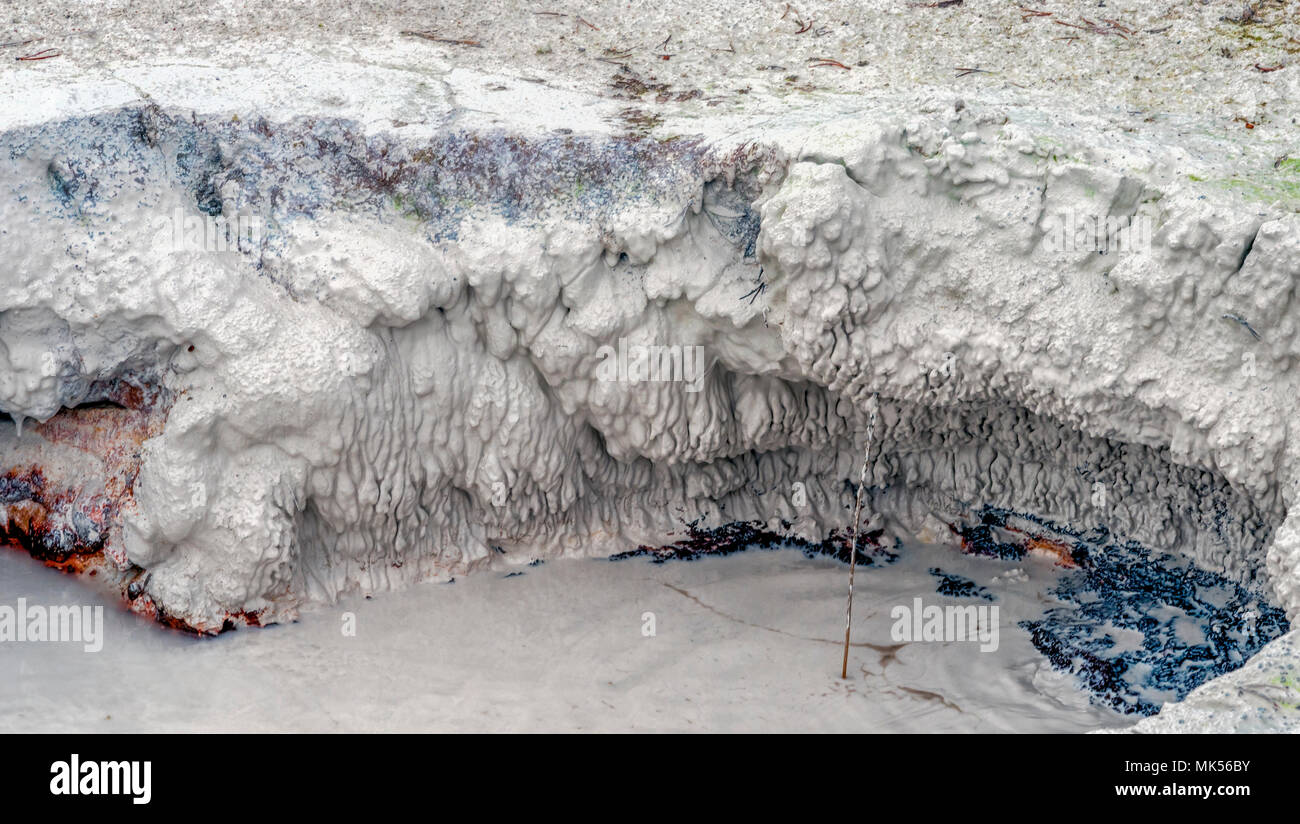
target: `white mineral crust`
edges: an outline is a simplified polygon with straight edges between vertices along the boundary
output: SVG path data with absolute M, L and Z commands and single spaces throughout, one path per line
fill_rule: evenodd
M 115 570 L 170 618 L 205 631 L 243 614 L 281 621 L 302 604 L 446 577 L 520 556 L 601 555 L 665 541 L 681 524 L 755 520 L 817 539 L 845 524 L 872 392 L 882 398 L 871 507 L 900 532 L 924 529 L 992 503 L 1085 529 L 1100 525 L 1264 590 L 1300 618 L 1297 394 L 1300 165 L 1283 157 L 1294 144 L 1297 69 L 1263 73 L 1241 58 L 1195 57 L 1236 3 L 1158 14 L 1146 5 L 1112 11 L 1141 25 L 1130 39 L 1085 33 L 1065 45 L 1014 9 L 915 10 L 896 3 L 810 4 L 801 13 L 833 31 L 798 35 L 777 4 L 723 20 L 733 3 L 707 4 L 689 26 L 684 1 L 655 5 L 653 30 L 598 7 L 568 9 L 596 26 L 546 20 L 518 3 L 462 3 L 430 20 L 397 2 L 349 12 L 332 3 L 294 19 L 277 4 L 183 12 L 167 33 L 136 5 L 100 4 L 85 25 L 69 24 L 56 3 L 19 3 L 18 32 L 48 38 L 16 50 L 61 49 L 57 59 L 4 62 L 0 86 L 0 407 L 17 423 L 0 434 L 2 470 L 38 464 L 69 487 L 105 485 L 83 458 L 32 430 L 122 378 L 161 389 L 160 430 L 140 447 L 138 476 L 106 539 Z M 623 346 L 702 346 L 702 381 L 602 381 L 602 350 Z M 1120 250 L 1052 249 L 1054 233 L 1070 220 L 1108 218 L 1151 226 L 1149 242 Z M 257 235 L 238 252 L 180 245 L 217 210 L 234 226 L 244 216 Z M 598 59 L 605 49 L 636 49 L 625 70 Z M 403 29 L 480 42 L 483 48 L 398 33 Z M 823 52 L 849 68 L 808 67 Z M 955 78 L 954 66 L 989 70 Z

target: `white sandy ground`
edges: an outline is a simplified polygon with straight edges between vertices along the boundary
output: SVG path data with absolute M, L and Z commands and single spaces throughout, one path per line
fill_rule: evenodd
M 16 643 L 0 648 L 0 730 L 81 732 L 192 731 L 1081 731 L 1126 725 L 1134 720 L 1091 704 L 1070 677 L 1055 674 L 1014 623 L 1046 608 L 1039 595 L 1057 576 L 1046 562 L 1026 562 L 1027 582 L 992 586 L 1001 604 L 999 649 L 981 654 L 973 644 L 911 643 L 882 669 L 882 653 L 860 645 L 852 649 L 850 681 L 839 680 L 846 568 L 788 550 L 655 565 L 643 559 L 554 561 L 508 579 L 498 570 L 305 612 L 299 624 L 198 639 L 167 631 L 108 604 L 104 650 L 91 655 L 76 645 Z M 929 565 L 987 580 L 994 566 L 1016 568 L 1014 564 L 960 556 L 939 547 L 921 547 L 887 569 L 859 569 L 854 642 L 890 645 L 888 608 L 921 595 L 927 603 L 960 603 L 935 595 Z M 18 553 L 0 553 L 0 603 L 95 604 L 101 597 L 79 579 L 54 574 Z M 342 635 L 343 612 L 355 612 L 357 636 Z M 655 612 L 656 635 L 644 638 L 642 614 Z
M 1288 127 L 1295 112 L 1296 66 L 1264 73 L 1255 67 L 1288 66 L 1300 50 L 1300 21 L 1294 0 L 1194 0 L 1147 2 L 1132 0 L 966 0 L 957 7 L 931 8 L 905 0 L 800 0 L 658 0 L 654 2 L 574 2 L 570 0 L 368 0 L 20 0 L 6 4 L 0 29 L 4 42 L 39 38 L 39 42 L 7 50 L 16 56 L 54 47 L 62 56 L 49 61 L 6 61 L 0 68 L 21 74 L 71 72 L 160 60 L 183 64 L 189 56 L 224 56 L 232 65 L 267 66 L 285 52 L 301 49 L 367 62 L 382 58 L 400 64 L 453 62 L 459 67 L 539 78 L 558 86 L 589 92 L 605 89 L 615 60 L 680 88 L 701 88 L 709 94 L 694 104 L 704 109 L 714 95 L 743 105 L 742 88 L 787 96 L 787 75 L 829 92 L 885 94 L 922 87 L 983 93 L 995 88 L 1027 97 L 1039 93 L 1098 109 L 1126 107 L 1203 116 L 1209 129 L 1236 114 Z M 809 58 L 832 58 L 850 68 L 809 67 Z M 1249 24 L 1233 23 L 1247 5 L 1258 9 Z M 451 42 L 434 42 L 400 34 L 417 30 Z M 385 50 L 404 43 L 401 56 Z M 957 77 L 967 67 L 982 71 Z
M 284 85 L 298 88 L 293 104 L 300 110 L 355 115 L 375 92 L 306 78 L 318 64 L 344 62 L 395 75 L 417 74 L 429 83 L 424 96 L 443 83 L 469 113 L 492 104 L 497 80 L 520 79 L 558 91 L 601 97 L 664 119 L 666 132 L 694 134 L 693 121 L 733 121 L 738 129 L 804 107 L 834 110 L 880 98 L 918 95 L 1011 101 L 1098 117 L 1128 132 L 1172 119 L 1185 137 L 1201 136 L 1283 150 L 1294 140 L 1300 93 L 1300 6 L 1295 0 L 1257 0 L 1251 23 L 1235 24 L 1246 5 L 1238 0 L 1139 2 L 1132 0 L 965 0 L 959 7 L 931 8 L 905 0 L 801 0 L 658 0 L 654 2 L 574 2 L 570 0 L 369 0 L 23 0 L 8 3 L 0 17 L 0 57 L 59 55 L 45 60 L 0 59 L 0 90 L 6 95 L 37 89 L 41 96 L 16 107 L 31 115 L 56 111 L 70 101 L 79 112 L 114 103 L 104 84 L 118 83 L 124 96 L 165 95 L 168 76 L 197 88 L 186 76 L 200 73 L 214 80 L 206 93 L 219 98 L 223 70 L 257 74 L 273 98 Z M 622 95 L 610 84 L 623 72 L 620 63 L 647 82 L 669 84 L 672 100 Z M 515 114 L 541 122 L 559 114 L 526 106 Z M 559 125 L 586 129 L 581 117 Z M 23 112 L 10 110 L 0 117 L 23 119 Z M 140 82 L 152 66 L 156 82 Z M 465 86 L 468 77 L 491 82 Z M 418 111 L 402 120 L 421 121 Z

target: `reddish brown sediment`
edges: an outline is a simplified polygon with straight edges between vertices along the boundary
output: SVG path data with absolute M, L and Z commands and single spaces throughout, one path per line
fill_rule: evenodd
M 1061 542 L 1038 536 L 1029 536 L 1026 545 L 1026 550 L 1028 554 L 1047 558 L 1057 565 L 1069 568 L 1078 568 L 1078 563 L 1074 560 L 1072 548 Z
M 1041 534 L 1035 534 L 1001 523 L 997 527 L 1004 532 L 1017 537 L 1013 546 L 1018 547 L 1026 555 L 1048 559 L 1056 565 L 1068 568 L 1078 568 L 1080 564 L 1074 548 L 1064 541 Z M 949 530 L 960 539 L 960 549 L 964 554 L 983 555 L 989 554 L 988 548 L 977 544 L 970 531 L 953 523 L 948 523 Z
M 260 615 L 246 612 L 229 615 L 217 626 L 195 626 L 165 613 L 145 591 L 149 573 L 128 561 L 120 535 L 122 515 L 134 506 L 134 485 L 141 466 L 144 442 L 162 433 L 174 398 L 163 388 L 120 379 L 98 389 L 107 402 L 63 409 L 45 422 L 25 427 L 16 452 L 0 470 L 0 544 L 22 551 L 47 566 L 66 573 L 96 578 L 100 585 L 116 592 L 128 609 L 172 628 L 196 634 L 213 634 L 240 626 L 261 626 Z M 95 458 L 100 472 L 70 471 L 60 465 L 60 447 L 70 447 Z

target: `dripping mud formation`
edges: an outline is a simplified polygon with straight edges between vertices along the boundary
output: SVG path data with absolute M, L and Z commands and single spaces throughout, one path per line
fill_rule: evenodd
M 257 77 L 231 72 L 218 94 L 191 68 L 122 67 L 148 96 L 105 87 L 90 112 L 71 98 L 0 123 L 0 193 L 4 248 L 0 351 L 0 538 L 52 567 L 90 577 L 140 614 L 198 635 L 290 621 L 310 606 L 564 556 L 666 561 L 784 547 L 844 561 L 870 397 L 881 398 L 858 564 L 888 567 L 916 541 L 999 562 L 1040 558 L 1061 568 L 1052 608 L 1021 626 L 1044 657 L 1106 707 L 1153 721 L 1193 717 L 1176 702 L 1254 662 L 1285 688 L 1296 657 L 1289 621 L 1300 614 L 1299 438 L 1292 436 L 1300 343 L 1294 285 L 1300 273 L 1300 219 L 1292 202 L 1210 183 L 1193 140 L 1172 121 L 1121 132 L 1062 107 L 929 91 L 787 109 L 783 118 L 650 122 L 596 117 L 609 102 L 527 81 L 491 78 L 508 96 L 465 106 L 470 72 L 432 90 L 418 72 L 335 62 L 330 71 L 374 95 L 342 113 L 265 94 Z M 1148 242 L 1092 247 L 1062 243 L 1061 228 L 1090 220 L 1151 227 Z M 976 604 L 997 600 L 983 584 L 938 566 L 931 568 L 935 594 Z M 528 110 L 573 110 L 580 130 L 527 120 Z M 1296 694 L 1268 698 L 1276 723 L 1294 723 Z M 1298 168 L 1282 162 L 1263 174 L 1291 181 Z M 620 94 L 647 94 L 624 76 Z

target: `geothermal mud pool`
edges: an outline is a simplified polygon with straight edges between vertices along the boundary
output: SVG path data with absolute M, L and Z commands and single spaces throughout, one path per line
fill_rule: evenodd
M 781 544 L 740 525 L 709 534 L 696 532 L 670 547 L 626 552 L 617 564 L 593 560 L 534 561 L 511 572 L 487 572 L 378 599 L 346 599 L 334 608 L 311 610 L 294 626 L 201 639 L 156 631 L 110 601 L 103 650 L 87 657 L 74 645 L 17 645 L 9 660 L 15 676 L 0 691 L 0 715 L 7 729 L 184 730 L 411 730 L 615 730 L 858 729 L 882 731 L 1082 731 L 1120 727 L 1230 668 L 1285 628 L 1281 615 L 1221 578 L 1154 558 L 1134 547 L 1108 554 L 1104 566 L 1066 567 L 1053 552 L 978 539 L 977 554 L 917 543 L 883 549 L 863 543 L 850 682 L 836 673 L 844 566 L 831 546 Z M 916 598 L 937 606 L 999 606 L 997 644 L 900 642 L 889 610 Z M 9 601 L 19 592 L 32 603 L 94 603 L 98 593 L 71 576 L 49 577 L 38 564 L 13 554 L 0 557 L 0 578 Z M 78 683 L 79 715 L 57 712 L 70 681 Z M 1242 598 L 1260 611 L 1253 627 L 1235 617 Z M 351 620 L 355 636 L 339 632 Z
M 1091 76 L 1041 92 L 1016 82 L 888 86 L 903 58 L 872 53 L 818 87 L 791 74 L 723 97 L 724 71 L 702 69 L 697 90 L 669 86 L 591 26 L 573 30 L 598 69 L 508 74 L 412 23 L 396 32 L 368 30 L 352 51 L 308 33 L 270 49 L 253 30 L 238 48 L 194 25 L 194 54 L 120 57 L 92 35 L 69 35 L 67 54 L 0 74 L 9 105 L 0 117 L 0 537 L 37 561 L 80 576 L 98 595 L 142 617 L 104 671 L 150 656 L 221 669 L 274 656 L 306 679 L 322 673 L 301 656 L 329 632 L 341 603 L 397 633 L 337 653 L 365 667 L 424 648 L 421 626 L 458 610 L 447 694 L 477 722 L 413 707 L 429 726 L 495 724 L 467 683 L 505 697 L 529 680 L 499 661 L 483 626 L 529 642 L 534 677 L 562 654 L 584 615 L 596 649 L 615 656 L 644 637 L 609 610 L 644 601 L 667 605 L 664 624 L 623 674 L 663 700 L 721 701 L 720 684 L 751 683 L 756 655 L 776 669 L 753 695 L 885 694 L 999 727 L 1094 729 L 1144 718 L 1138 729 L 1286 729 L 1300 725 L 1293 620 L 1300 611 L 1300 438 L 1295 434 L 1300 169 L 1285 131 L 1296 71 L 1232 75 L 1233 103 L 1148 90 L 1118 101 Z M 866 478 L 869 550 L 856 680 L 831 685 L 839 560 L 855 494 L 868 413 L 879 397 L 879 430 Z M 890 610 L 919 596 L 1004 608 L 999 652 L 937 642 L 881 653 Z M 848 720 L 903 724 L 910 709 L 861 702 L 780 717 L 790 727 Z M 685 694 L 664 686 L 674 656 L 702 642 L 726 667 Z M 672 563 L 594 561 L 633 553 L 657 559 L 781 545 L 807 550 Z M 1116 65 L 1184 52 L 1175 37 L 1091 60 Z M 725 51 L 761 74 L 787 58 L 736 42 Z M 34 726 L 41 680 L 10 697 Z M 43 591 L 14 559 L 6 595 Z M 961 44 L 998 56 L 1006 33 Z M 1141 33 L 1192 38 L 1187 19 Z M 364 712 L 338 725 L 391 724 Z M 704 585 L 734 599 L 719 606 L 700 593 Z M 553 706 L 537 726 L 568 726 Z M 404 662 L 412 682 L 433 664 Z M 1240 126 L 1237 99 L 1258 102 Z M 713 729 L 745 724 L 705 714 Z M 697 622 L 674 636 L 672 616 Z M 532 603 L 538 622 L 510 611 Z

